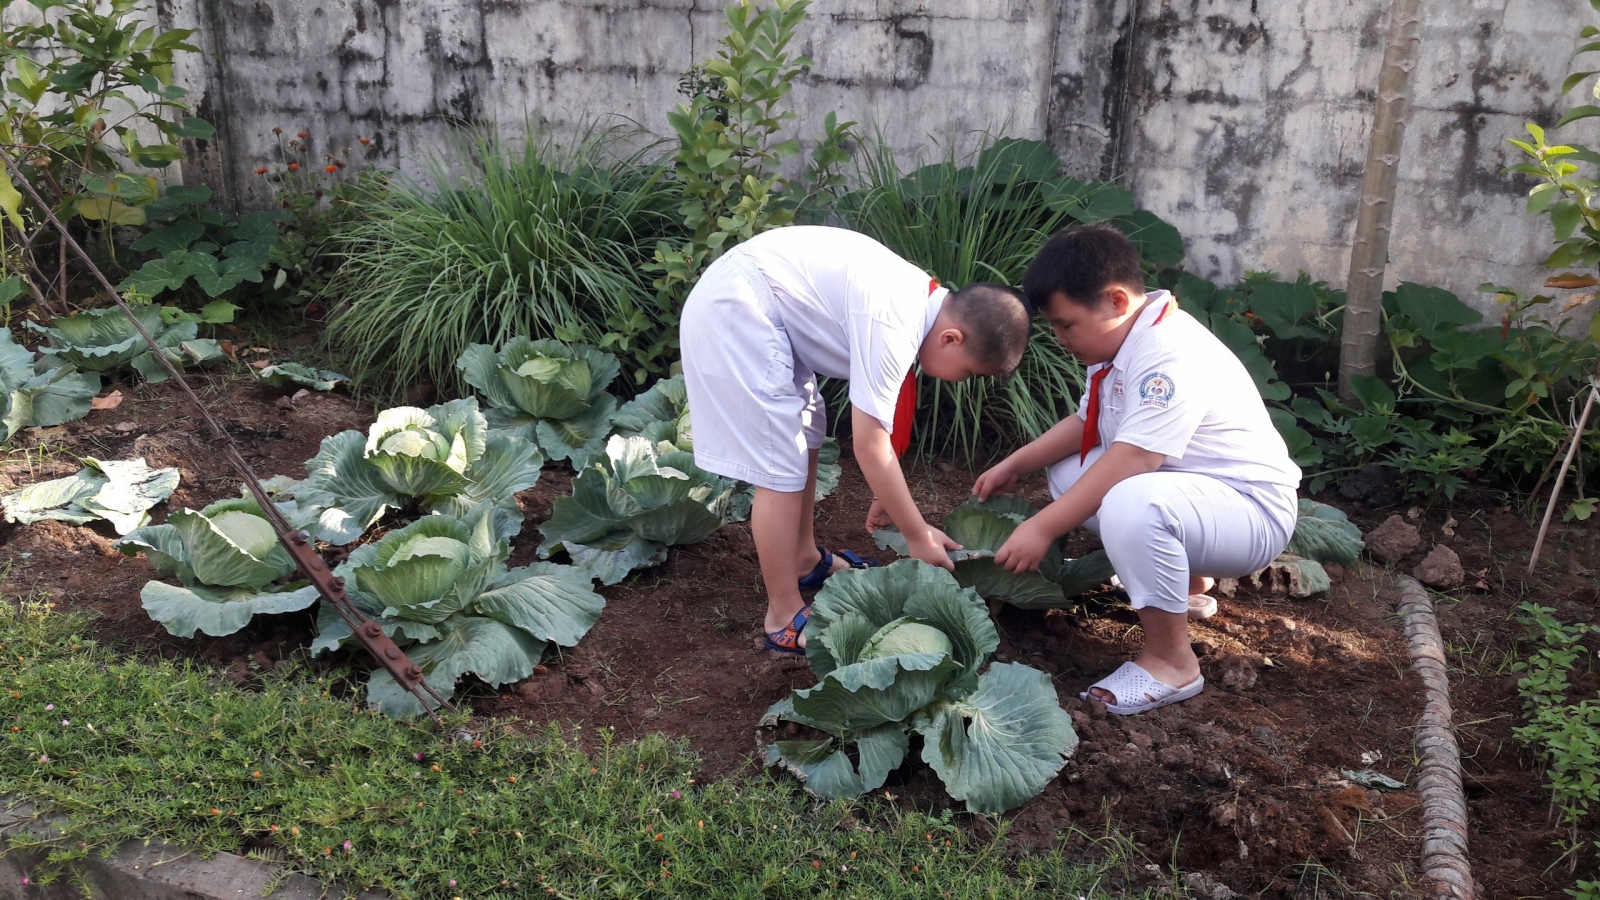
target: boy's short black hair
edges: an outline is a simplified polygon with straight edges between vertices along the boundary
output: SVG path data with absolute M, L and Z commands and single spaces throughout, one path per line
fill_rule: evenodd
M 1061 293 L 1070 301 L 1085 306 L 1095 306 L 1107 289 L 1115 285 L 1143 292 L 1145 283 L 1138 250 L 1121 231 L 1107 225 L 1071 226 L 1056 233 L 1043 246 L 1024 274 L 1022 287 L 1033 306 L 1041 310 L 1046 308 L 1054 294 Z
M 978 364 L 1002 377 L 1009 377 L 1019 365 L 1029 341 L 1033 311 L 1022 292 L 1010 286 L 989 282 L 977 282 L 951 292 L 945 302 L 945 306 L 964 331 L 968 353 Z

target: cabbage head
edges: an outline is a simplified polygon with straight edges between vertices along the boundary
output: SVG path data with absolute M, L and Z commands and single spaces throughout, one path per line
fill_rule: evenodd
M 540 527 L 545 539 L 540 553 L 547 558 L 561 549 L 605 584 L 615 584 L 635 569 L 662 563 L 668 547 L 695 543 L 705 539 L 725 523 L 727 503 L 733 491 L 731 483 L 695 466 L 692 454 L 654 443 L 644 436 L 610 437 L 604 458 L 581 472 L 573 483 L 573 495 L 555 500 L 550 520 Z
M 8 329 L 0 332 L 0 444 L 8 441 L 22 428 L 32 426 L 55 426 L 86 417 L 100 386 L 99 375 L 79 373 L 74 365 L 49 356 L 35 360 L 33 352 L 15 343 Z
M 777 741 L 766 748 L 766 762 L 792 771 L 814 793 L 829 800 L 859 795 L 880 787 L 908 755 L 912 729 L 923 735 L 922 757 L 942 780 L 951 795 L 976 813 L 999 813 L 1036 796 L 1064 765 L 1079 743 L 1048 674 L 1019 664 L 995 664 L 982 669 L 1000 642 L 980 596 L 944 571 L 917 560 L 902 560 L 884 568 L 843 571 L 832 576 L 816 597 L 807 629 L 807 658 L 820 682 L 771 706 L 760 724 L 767 727 L 788 720 L 824 733 L 823 738 Z
M 450 698 L 460 677 L 470 672 L 493 687 L 530 676 L 549 643 L 573 647 L 596 622 L 604 606 L 587 573 L 573 567 L 544 563 L 508 570 L 509 544 L 497 532 L 492 507 L 485 504 L 461 518 L 434 514 L 390 533 L 377 542 L 357 548 L 336 571 L 345 578 L 350 599 L 374 618 L 423 670 L 431 687 Z M 423 713 L 422 703 L 379 668 L 368 680 L 369 704 L 397 717 Z M 319 636 L 312 646 L 314 654 L 354 641 L 346 622 L 325 604 L 319 612 Z
M 49 344 L 39 352 L 85 371 L 104 372 L 131 366 L 150 384 L 163 382 L 169 377 L 156 355 L 121 308 L 111 307 L 55 318 L 48 328 L 26 320 L 25 326 L 44 335 Z M 133 306 L 134 317 L 155 339 L 159 352 L 180 369 L 191 363 L 200 364 L 221 360 L 224 356 L 216 340 L 198 340 L 198 324 L 173 307 Z
M 141 527 L 115 543 L 114 548 L 128 556 L 144 555 L 161 577 L 181 582 L 177 586 L 160 581 L 149 581 L 141 591 L 142 605 L 149 615 L 177 637 L 191 638 L 197 631 L 212 636 L 225 636 L 243 629 L 255 615 L 298 611 L 310 607 L 319 598 L 314 588 L 301 581 L 287 581 L 297 568 L 258 505 L 251 499 L 222 500 L 197 511 L 186 509 L 172 514 L 164 524 Z
M 366 435 L 352 429 L 324 439 L 317 455 L 306 463 L 307 479 L 281 488 L 302 507 L 318 513 L 313 532 L 318 539 L 337 544 L 351 543 L 388 512 L 417 505 L 426 510 L 459 516 L 485 502 L 495 506 L 501 535 L 508 538 L 520 531 L 522 518 L 513 495 L 537 484 L 544 458 L 528 440 L 508 433 L 492 433 L 475 399 L 467 398 L 427 408 L 401 407 L 381 411 Z
M 621 370 L 615 357 L 588 345 L 515 337 L 498 351 L 486 344 L 471 344 L 456 362 L 463 378 L 487 402 L 490 427 L 524 437 L 536 444 L 548 459 L 569 461 L 579 470 L 600 454 L 610 430 L 617 400 L 605 391 Z
M 943 530 L 964 549 L 949 553 L 955 564 L 955 577 L 962 586 L 972 588 L 986 600 L 1003 601 L 1025 609 L 1069 608 L 1074 598 L 1109 581 L 1114 572 L 1104 551 L 1097 551 L 1078 559 L 1065 558 L 1060 540 L 1050 548 L 1037 571 L 1014 574 L 993 563 L 993 558 L 1018 525 L 1038 512 L 1032 504 L 1017 496 L 995 495 L 980 503 L 975 497 L 948 513 L 943 522 Z M 893 527 L 875 532 L 877 545 L 905 556 L 910 555 L 903 535 Z

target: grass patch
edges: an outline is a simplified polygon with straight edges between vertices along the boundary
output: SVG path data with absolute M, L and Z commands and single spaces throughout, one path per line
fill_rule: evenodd
M 877 801 L 820 803 L 786 782 L 762 777 L 697 784 L 697 759 L 681 746 L 656 737 L 625 744 L 602 733 L 589 754 L 554 727 L 532 737 L 514 732 L 508 723 L 456 718 L 443 730 L 363 712 L 338 698 L 338 680 L 278 670 L 255 692 L 238 688 L 191 664 L 135 661 L 83 637 L 86 621 L 33 603 L 0 605 L 0 792 L 67 818 L 60 833 L 12 836 L 11 847 L 48 854 L 34 881 L 64 878 L 75 861 L 132 839 L 159 838 L 208 851 L 245 850 L 342 885 L 380 888 L 402 898 L 619 897 L 750 898 L 1107 897 L 1112 863 L 1084 866 L 1055 853 L 1015 860 L 1004 858 L 999 840 L 977 840 L 952 816 L 903 811 Z

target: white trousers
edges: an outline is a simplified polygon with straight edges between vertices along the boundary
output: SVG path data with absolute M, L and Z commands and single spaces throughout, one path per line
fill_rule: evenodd
M 814 373 L 796 364 L 790 339 L 776 312 L 771 286 L 750 260 L 735 248 L 718 259 L 705 271 L 685 302 L 680 325 L 680 342 L 697 467 L 779 492 L 803 492 L 809 476 L 809 451 L 820 448 L 825 437 L 826 411 Z
M 1107 493 L 1097 514 L 1084 524 L 1098 534 L 1134 609 L 1150 606 L 1171 613 L 1187 613 L 1190 575 L 1239 578 L 1263 568 L 1282 552 L 1292 535 L 1296 513 L 1295 491 L 1285 487 L 1263 502 L 1218 479 L 1194 473 L 1159 471 L 1126 478 Z M 1081 465 L 1077 454 L 1048 468 L 1050 494 L 1059 499 L 1105 451 L 1097 446 Z

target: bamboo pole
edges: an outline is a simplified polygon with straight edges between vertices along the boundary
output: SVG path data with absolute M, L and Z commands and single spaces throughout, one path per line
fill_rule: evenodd
M 1567 472 L 1572 464 L 1590 413 L 1594 405 L 1600 385 L 1592 384 L 1590 391 L 1574 430 L 1573 436 L 1570 442 L 1554 485 L 1531 553 L 1527 571 L 1529 575 L 1533 575 Z

